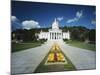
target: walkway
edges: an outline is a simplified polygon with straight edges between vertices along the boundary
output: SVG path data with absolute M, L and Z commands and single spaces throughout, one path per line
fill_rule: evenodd
M 75 47 L 69 46 L 69 45 L 62 42 L 58 42 L 61 48 L 64 53 L 72 62 L 75 66 L 77 70 L 86 69 L 95 69 L 96 68 L 96 64 L 95 66 L 96 62 L 96 55 L 95 51 L 88 50 Z
M 15 74 L 16 73 L 32 73 L 40 63 L 47 54 L 49 51 L 52 45 L 52 44 L 50 41 L 49 43 L 45 43 L 44 45 L 34 48 L 28 49 L 23 51 L 12 53 L 11 60 L 11 72 Z

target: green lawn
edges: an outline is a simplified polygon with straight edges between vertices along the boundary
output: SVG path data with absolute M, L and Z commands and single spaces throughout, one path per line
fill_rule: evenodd
M 81 48 L 90 50 L 95 51 L 96 51 L 96 45 L 95 44 L 91 44 L 83 42 L 77 41 L 67 41 L 65 42 L 71 46 L 73 46 Z
M 39 42 L 35 42 L 33 43 L 12 43 L 12 52 L 22 51 L 23 50 L 35 47 L 39 46 L 43 43 Z
M 68 63 L 66 64 L 55 64 L 49 65 L 45 65 L 45 60 L 46 62 L 47 57 L 50 52 L 48 53 L 39 65 L 36 69 L 35 72 L 36 73 L 50 72 L 54 72 L 65 71 L 72 71 L 77 69 L 75 67 L 67 56 L 65 56 L 65 54 L 61 51 L 63 54 Z

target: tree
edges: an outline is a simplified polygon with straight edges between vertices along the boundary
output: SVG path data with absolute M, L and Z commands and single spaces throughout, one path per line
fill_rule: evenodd
M 95 29 L 91 29 L 89 32 L 89 40 L 93 43 L 95 43 L 96 39 L 96 33 Z

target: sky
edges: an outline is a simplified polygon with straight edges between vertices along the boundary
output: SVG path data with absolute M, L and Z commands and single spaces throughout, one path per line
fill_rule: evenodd
M 96 6 L 80 5 L 63 4 L 47 3 L 32 2 L 16 1 L 12 1 L 11 10 L 11 18 L 12 26 L 12 30 L 15 30 L 19 28 L 28 29 L 36 28 L 40 28 L 51 27 L 52 23 L 53 22 L 55 18 L 59 21 L 60 27 L 69 26 L 67 27 L 74 26 L 83 26 L 89 29 L 95 29 L 96 27 Z

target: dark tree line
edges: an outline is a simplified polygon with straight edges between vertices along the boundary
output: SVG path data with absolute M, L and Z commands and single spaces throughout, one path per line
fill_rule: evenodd
M 64 27 L 61 29 L 65 32 L 69 30 L 71 35 L 71 40 L 76 40 L 85 42 L 83 41 L 86 41 L 91 43 L 95 43 L 96 39 L 96 30 L 94 29 L 88 29 L 84 27 L 80 26 L 74 26 L 72 27 Z
M 88 41 L 92 43 L 95 43 L 96 39 L 96 30 L 94 29 L 88 29 L 84 27 L 78 26 L 77 27 L 73 26 L 74 27 L 63 27 L 59 29 L 62 29 L 63 32 L 67 32 L 69 29 L 71 36 L 70 35 L 71 39 L 72 40 L 84 41 Z M 31 30 L 19 29 L 17 30 L 12 32 L 12 34 L 13 34 L 15 34 L 15 37 L 13 37 L 13 35 L 12 36 L 12 39 L 14 39 L 26 41 L 37 41 L 38 36 L 37 35 L 41 30 L 47 32 L 49 28 L 41 28 L 37 29 L 29 29 Z
M 34 42 L 38 41 L 37 38 L 38 38 L 38 34 L 41 30 L 48 31 L 48 29 L 46 28 L 43 28 L 39 29 L 32 29 L 28 30 L 24 29 L 17 29 L 17 30 L 12 32 L 12 40 L 16 39 L 17 40 L 23 40 L 25 42 L 34 41 Z M 45 40 L 40 40 L 43 41 Z

